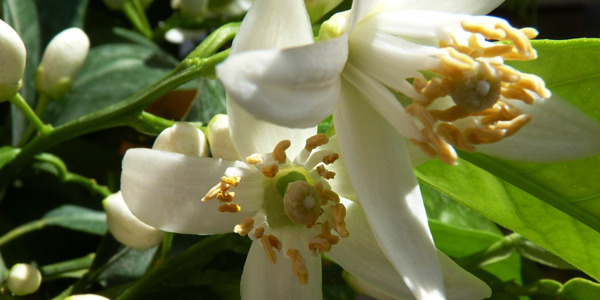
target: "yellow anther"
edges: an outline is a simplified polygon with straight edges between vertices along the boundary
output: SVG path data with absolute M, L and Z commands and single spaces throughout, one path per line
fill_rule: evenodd
M 318 190 L 313 186 L 304 181 L 296 181 L 288 184 L 286 192 L 283 199 L 284 209 L 286 214 L 294 223 L 303 225 L 313 223 L 318 219 L 321 214 L 321 202 Z
M 454 106 L 444 110 L 430 110 L 429 112 L 433 118 L 434 118 L 441 121 L 447 122 L 451 122 L 469 116 L 471 113 L 466 109 L 459 106 Z
M 277 259 L 276 254 L 274 249 L 278 250 L 281 248 L 281 244 L 277 238 L 272 235 L 267 235 L 269 236 L 263 236 L 259 239 L 267 256 L 271 262 L 271 263 L 275 264 Z
M 483 35 L 486 39 L 495 40 L 500 40 L 504 39 L 506 35 L 504 31 L 494 28 L 488 28 L 480 24 L 474 23 L 470 23 L 467 19 L 461 23 L 462 28 L 466 31 L 473 33 L 477 33 Z
M 513 85 L 508 85 L 510 86 L 506 86 L 502 87 L 501 92 L 502 96 L 503 96 L 508 99 L 515 99 L 520 100 L 528 104 L 532 104 L 535 100 L 535 98 L 524 89 L 520 87 Z
M 539 33 L 535 28 L 527 27 L 523 28 L 521 28 L 520 31 L 529 39 L 534 39 Z
M 231 202 L 234 198 L 235 197 L 235 193 L 233 192 L 226 192 L 220 191 L 217 195 L 217 199 L 222 203 L 227 203 Z
M 458 72 L 463 72 L 475 69 L 476 62 L 469 56 L 465 54 L 459 52 L 455 49 L 450 47 L 444 48 L 446 52 L 439 55 L 438 58 L 443 62 L 444 69 L 437 71 L 440 73 L 447 76 L 456 74 Z
M 427 109 L 419 104 L 414 103 L 412 104 L 407 106 L 405 110 L 408 113 L 412 115 L 417 117 L 419 120 L 427 129 L 432 130 L 434 125 L 436 121 Z
M 455 147 L 459 149 L 467 151 L 471 151 L 471 152 L 476 150 L 474 146 L 469 143 L 468 142 L 465 137 L 459 129 L 452 125 L 447 123 L 442 123 L 437 126 L 437 132 L 449 143 Z
M 260 227 L 256 228 L 256 229 L 254 233 L 254 238 L 259 239 L 263 237 L 264 235 L 265 230 L 264 227 Z
M 247 163 L 252 165 L 261 163 L 263 162 L 262 155 L 259 153 L 255 153 L 245 158 Z
M 545 86 L 545 82 L 540 78 L 534 75 L 528 74 L 521 74 L 521 78 L 516 84 L 523 88 L 534 92 L 543 98 L 547 99 L 551 97 L 551 93 Z
M 331 250 L 332 246 L 332 244 L 326 239 L 318 235 L 310 241 L 308 246 L 310 251 L 317 251 L 322 254 Z
M 483 128 L 469 128 L 464 131 L 464 133 L 468 141 L 473 144 L 484 144 L 493 143 L 501 140 L 505 135 L 506 131 L 505 129 Z
M 334 219 L 333 228 L 340 236 L 344 238 L 349 236 L 349 232 L 347 231 L 345 222 L 346 210 L 345 206 L 339 203 L 335 205 L 332 205 L 331 207 L 334 215 Z
M 306 150 L 310 152 L 319 146 L 327 144 L 329 141 L 328 135 L 324 134 L 318 134 L 311 137 L 310 137 L 306 140 L 305 149 Z
M 321 203 L 323 205 L 324 205 L 328 203 L 330 201 L 335 203 L 339 203 L 340 202 L 340 198 L 338 194 L 331 190 L 327 189 L 323 189 L 320 191 Z
M 430 143 L 432 144 L 440 158 L 443 162 L 449 165 L 455 165 L 458 157 L 455 151 L 451 145 L 438 134 L 435 132 L 424 129 L 423 132 L 426 137 L 428 137 Z
M 235 204 L 223 204 L 218 207 L 219 212 L 237 213 L 238 212 L 242 209 L 241 208 L 239 205 Z
M 509 121 L 505 121 L 497 122 L 494 126 L 494 128 L 498 129 L 502 129 L 506 130 L 505 133 L 504 137 L 506 137 L 510 136 L 514 134 L 519 130 L 526 124 L 532 120 L 532 115 L 523 114 Z
M 245 217 L 247 218 L 242 219 L 242 221 L 234 227 L 234 232 L 240 235 L 241 236 L 245 236 L 253 229 L 254 223 L 254 219 L 250 217 Z M 264 233 L 264 228 L 263 231 Z
M 413 144 L 417 146 L 426 154 L 430 157 L 432 158 L 436 157 L 437 153 L 436 151 L 429 143 L 421 141 L 414 139 L 411 138 L 410 140 Z
M 332 179 L 335 177 L 335 172 L 329 171 L 322 165 L 320 165 L 316 167 L 316 169 L 317 173 L 323 178 L 327 180 Z
M 281 164 L 285 163 L 287 156 L 285 152 L 291 145 L 291 141 L 289 140 L 283 140 L 276 145 L 272 153 L 273 159 L 280 163 Z
M 241 177 L 237 176 L 225 176 L 221 178 L 221 181 L 226 184 L 233 186 L 238 186 L 239 182 L 241 181 Z
M 328 155 L 323 158 L 322 162 L 328 165 L 329 164 L 331 164 L 336 161 L 339 157 L 340 156 L 336 153 L 334 153 L 329 155 Z
M 207 201 L 218 197 L 219 193 L 228 191 L 231 186 L 231 185 L 228 184 L 223 182 L 220 182 L 210 189 L 206 194 L 201 200 L 202 202 Z
M 505 31 L 506 37 L 504 40 L 508 40 L 512 42 L 517 49 L 518 53 L 528 59 L 534 59 L 538 56 L 536 52 L 531 46 L 529 39 L 525 33 L 505 23 L 498 23 L 494 26 Z
M 309 279 L 309 275 L 304 258 L 301 254 L 298 249 L 289 248 L 286 254 L 292 261 L 292 267 L 300 284 L 306 285 Z
M 274 163 L 270 165 L 264 165 L 261 167 L 261 171 L 263 174 L 265 176 L 269 178 L 274 178 L 277 173 L 279 169 L 278 165 Z

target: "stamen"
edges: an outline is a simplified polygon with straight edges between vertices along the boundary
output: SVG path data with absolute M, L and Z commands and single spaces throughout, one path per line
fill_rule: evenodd
M 485 144 L 497 142 L 501 140 L 505 135 L 506 131 L 505 129 L 483 128 L 469 128 L 464 131 L 464 133 L 468 141 L 473 144 Z
M 263 237 L 264 235 L 265 230 L 264 227 L 260 227 L 256 228 L 256 229 L 254 233 L 254 237 L 257 239 L 259 239 Z
M 291 141 L 289 140 L 283 140 L 277 144 L 272 153 L 273 159 L 280 163 L 281 164 L 285 163 L 287 156 L 285 152 L 285 150 L 289 148 L 291 145 Z
M 449 143 L 462 150 L 469 151 L 476 151 L 475 147 L 469 143 L 467 141 L 465 137 L 458 128 L 450 124 L 446 123 L 442 123 L 437 126 L 437 132 Z
M 259 153 L 255 153 L 245 158 L 247 163 L 252 165 L 261 163 L 263 162 L 262 155 Z
M 276 262 L 276 255 L 275 250 L 279 251 L 281 248 L 281 243 L 278 238 L 272 235 L 267 235 L 269 236 L 263 236 L 259 239 L 267 256 L 271 262 L 271 263 L 275 264 Z
M 324 166 L 322 165 L 320 165 L 316 167 L 316 170 L 319 175 L 325 179 L 330 180 L 328 179 L 333 179 L 335 176 L 335 172 L 330 171 L 326 170 Z
M 334 216 L 334 221 L 333 228 L 340 236 L 344 238 L 349 236 L 349 232 L 347 231 L 345 221 L 346 211 L 345 206 L 339 203 L 331 206 Z
M 306 140 L 305 149 L 310 152 L 316 148 L 329 142 L 329 137 L 325 134 L 318 134 L 311 137 L 310 137 Z
M 220 182 L 210 189 L 206 194 L 206 195 L 200 200 L 204 202 L 212 199 L 217 198 L 218 194 L 223 191 L 227 191 L 230 187 L 229 185 L 222 182 Z
M 270 165 L 264 165 L 261 167 L 261 171 L 263 174 L 265 176 L 269 178 L 274 178 L 277 173 L 279 169 L 278 165 L 274 163 Z
M 292 261 L 292 266 L 298 280 L 301 284 L 306 285 L 309 279 L 309 275 L 304 258 L 301 254 L 298 249 L 289 248 L 286 254 Z
M 247 218 L 242 219 L 242 221 L 234 227 L 234 232 L 240 235 L 241 236 L 245 236 L 253 229 L 254 223 L 254 219 L 250 217 L 245 217 Z M 264 229 L 263 227 L 263 231 L 264 233 Z
M 235 204 L 223 204 L 218 207 L 219 212 L 237 213 L 238 212 L 242 209 L 241 208 L 239 205 Z
M 228 176 L 230 177 L 225 176 L 221 178 L 221 181 L 226 184 L 237 187 L 240 181 L 241 181 L 241 177 L 237 176 Z
M 331 228 L 328 220 L 322 224 L 322 228 L 321 233 L 313 238 L 309 244 L 309 250 L 313 251 L 317 251 L 322 254 L 331 250 L 332 246 L 339 242 L 339 237 L 335 236 L 331 234 Z
M 321 191 L 320 189 L 321 204 L 324 205 L 328 203 L 330 201 L 334 203 L 338 203 L 340 202 L 340 198 L 338 194 L 331 190 L 327 189 L 322 189 Z
M 234 198 L 235 197 L 235 193 L 233 192 L 227 192 L 220 191 L 217 195 L 217 199 L 222 203 L 227 203 L 231 202 Z
M 339 157 L 340 156 L 336 153 L 334 153 L 329 155 L 328 155 L 323 158 L 322 162 L 328 165 L 329 164 L 331 164 L 336 161 Z

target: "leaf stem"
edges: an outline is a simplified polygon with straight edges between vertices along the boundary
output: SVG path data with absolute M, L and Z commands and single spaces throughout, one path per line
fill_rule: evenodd
M 51 125 L 47 125 L 43 123 L 37 114 L 31 108 L 27 103 L 23 97 L 17 92 L 9 101 L 16 106 L 24 115 L 30 122 L 30 126 L 32 126 L 42 135 L 47 135 L 51 133 L 53 129 Z M 20 143 L 25 139 L 26 139 L 25 134 Z M 31 133 L 28 134 L 31 135 Z
M 487 264 L 506 258 L 511 255 L 515 251 L 515 247 L 523 237 L 517 233 L 511 233 L 483 250 L 467 256 L 457 259 L 457 263 L 464 268 L 468 270 L 471 270 L 479 268 Z
M 9 242 L 27 233 L 42 229 L 47 225 L 47 221 L 43 220 L 38 220 L 26 223 L 17 227 L 0 237 L 0 247 Z
M 138 0 L 127 0 L 123 5 L 123 11 L 137 30 L 144 35 L 148 39 L 152 40 L 153 32 L 147 18 L 144 8 Z

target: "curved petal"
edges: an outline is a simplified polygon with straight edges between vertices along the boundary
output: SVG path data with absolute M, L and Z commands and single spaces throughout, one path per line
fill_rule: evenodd
M 348 199 L 356 200 L 356 196 L 350 180 L 348 176 L 346 165 L 343 157 L 341 157 L 333 163 L 329 165 L 327 165 L 327 169 L 335 173 L 335 177 L 327 181 L 331 187 L 331 190 L 335 192 L 339 195 Z M 337 136 L 333 136 L 329 138 L 329 143 L 326 144 L 317 148 L 318 150 L 322 150 L 331 151 L 340 154 L 339 144 Z
M 363 19 L 373 12 L 380 2 L 384 1 L 386 0 L 352 0 L 352 6 L 347 19 L 345 26 L 344 32 L 349 32 L 353 31 L 357 24 Z
M 288 138 L 292 143 L 287 152 L 289 157 L 293 157 L 297 154 L 304 148 L 305 140 L 317 133 L 316 127 L 301 129 L 294 129 L 277 125 L 257 119 L 233 101 L 227 100 L 227 107 L 231 137 L 238 153 L 243 159 L 252 154 L 257 153 L 267 153 L 272 152 L 277 143 Z
M 386 296 L 392 299 L 414 299 L 413 295 L 379 247 L 373 234 L 368 226 L 366 218 L 359 204 L 342 198 L 340 202 L 346 206 L 347 229 L 350 233 L 349 237 L 342 239 L 327 255 L 352 275 L 351 282 L 360 286 L 362 282 L 367 290 L 359 289 L 360 292 L 364 292 L 372 296 Z M 444 282 L 448 299 L 464 300 L 477 299 L 482 299 L 490 296 L 491 290 L 486 284 L 460 267 L 444 254 L 439 251 L 437 252 L 444 277 Z
M 526 105 L 519 101 L 510 102 L 526 113 L 532 115 L 533 119 L 514 135 L 504 139 L 497 143 L 477 146 L 478 151 L 495 156 L 507 159 L 531 162 L 555 162 L 589 157 L 600 153 L 600 123 L 571 104 L 555 93 L 547 100 L 536 100 L 533 105 Z
M 480 15 L 487 14 L 500 5 L 505 0 L 488 0 L 484 1 L 478 0 L 433 0 L 403 0 L 401 1 L 397 0 L 395 1 L 389 1 L 394 7 L 394 9 L 416 9 L 431 10 L 452 13 L 463 13 L 475 15 Z
M 419 140 L 423 140 L 424 138 L 416 126 L 412 117 L 405 112 L 404 108 L 397 98 L 386 88 L 375 80 L 351 64 L 347 64 L 342 77 L 357 88 L 353 92 L 345 93 L 343 97 L 358 99 L 346 99 L 350 104 L 359 101 L 364 101 L 359 99 L 363 99 L 369 104 L 379 113 L 378 118 L 382 117 L 400 134 L 406 137 Z
M 444 299 L 444 291 L 441 272 L 432 238 L 429 229 L 420 191 L 414 175 L 403 139 L 373 108 L 357 95 L 358 91 L 351 86 L 344 84 L 342 91 L 342 97 L 334 114 L 334 122 L 340 145 L 341 155 L 344 159 L 350 179 L 375 235 L 385 254 L 414 294 L 419 299 Z
M 340 82 L 339 76 L 345 64 L 348 50 L 347 45 L 347 35 L 341 37 L 301 47 L 282 49 L 272 49 L 252 51 L 231 55 L 229 59 L 217 67 L 217 74 L 225 86 L 230 100 L 234 101 L 259 119 L 290 127 L 304 128 L 316 125 L 331 114 L 339 96 Z
M 310 254 L 307 249 L 308 240 L 301 238 L 303 234 L 292 228 L 287 228 L 283 230 L 279 230 L 277 235 L 281 238 L 283 249 L 276 254 L 277 259 L 275 264 L 272 264 L 267 257 L 260 242 L 253 242 L 247 257 L 241 280 L 241 298 L 246 300 L 259 299 L 280 299 L 284 300 L 301 299 L 313 299 L 317 300 L 322 299 L 321 278 L 321 260 L 320 256 Z M 285 253 L 287 248 L 299 249 L 304 258 L 309 275 L 308 284 L 300 284 L 292 268 L 292 262 Z
M 308 44 L 314 41 L 311 25 L 303 0 L 281 0 L 277 1 L 261 0 L 256 0 L 246 15 L 236 36 L 233 42 L 231 53 L 232 55 L 245 51 L 261 49 L 282 48 Z
M 252 169 L 247 169 L 243 163 L 203 157 L 189 156 L 175 153 L 146 149 L 130 149 L 126 154 L 123 160 L 123 169 L 121 179 L 122 195 L 127 205 L 134 215 L 147 224 L 165 231 L 194 234 L 211 234 L 232 232 L 235 225 L 246 216 L 250 216 L 260 207 L 263 197 L 262 174 Z M 228 167 L 236 167 L 242 170 L 247 170 L 239 185 L 235 189 L 236 197 L 234 201 L 239 202 L 242 208 L 241 212 L 236 214 L 218 212 L 219 201 L 215 200 L 202 202 L 201 198 L 214 186 L 218 183 Z M 252 175 L 250 171 L 255 171 L 256 175 Z

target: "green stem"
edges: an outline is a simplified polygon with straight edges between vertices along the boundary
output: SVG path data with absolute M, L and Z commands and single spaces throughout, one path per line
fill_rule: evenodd
M 47 107 L 50 102 L 51 98 L 46 94 L 42 93 L 40 93 L 38 99 L 35 110 L 35 115 L 41 120 L 42 117 L 45 112 Z M 34 125 L 31 121 L 25 132 L 21 138 L 18 145 L 22 146 L 29 140 L 35 129 Z M 51 125 L 47 125 L 45 126 L 49 126 Z
M 170 253 L 171 248 L 174 235 L 175 234 L 168 232 L 164 232 L 164 237 L 162 243 L 160 257 L 155 265 L 159 265 L 165 262 L 169 259 Z
M 505 258 L 511 255 L 515 250 L 515 246 L 523 237 L 517 233 L 513 233 L 507 236 L 483 250 L 465 257 L 459 258 L 456 262 L 467 270 L 471 270 L 479 268 L 485 265 Z
M 61 278 L 62 274 L 88 269 L 92 265 L 95 255 L 94 253 L 91 253 L 86 256 L 43 266 L 40 268 L 43 275 L 43 280 L 46 281 L 51 280 L 55 278 Z
M 180 85 L 201 76 L 209 77 L 214 75 L 214 66 L 228 57 L 229 51 L 225 50 L 210 57 L 198 60 L 196 64 L 192 65 L 187 68 L 176 73 L 171 73 L 161 80 L 145 88 L 121 102 L 66 123 L 52 130 L 48 133 L 34 138 L 8 163 L 0 171 L 0 184 L 6 184 L 13 175 L 25 165 L 31 161 L 34 156 L 64 141 L 95 131 L 134 123 L 144 108 L 155 100 L 163 96 Z
M 51 125 L 47 125 L 43 123 L 36 113 L 31 108 L 27 103 L 23 97 L 17 92 L 9 101 L 14 104 L 24 115 L 30 122 L 33 127 L 38 130 L 38 131 L 42 136 L 50 134 L 53 130 Z
M 1 237 L 0 238 L 0 247 L 9 242 L 27 233 L 42 229 L 48 224 L 45 220 L 37 220 L 19 226 L 8 232 Z
M 151 27 L 149 23 L 144 9 L 139 0 L 127 0 L 123 6 L 123 10 L 125 14 L 129 19 L 136 29 L 141 33 L 147 38 L 151 40 L 153 33 Z

